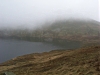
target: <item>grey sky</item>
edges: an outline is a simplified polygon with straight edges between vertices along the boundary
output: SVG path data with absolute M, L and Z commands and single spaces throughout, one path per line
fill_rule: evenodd
M 51 20 L 60 19 L 77 18 L 75 17 L 80 18 L 88 18 L 93 19 L 99 21 L 99 0 L 0 0 L 0 28 L 1 26 L 4 27 L 2 26 L 8 27 L 13 26 L 11 27 L 23 26 L 30 27 L 34 26 L 33 27 L 39 24 L 40 23 L 41 23 Z

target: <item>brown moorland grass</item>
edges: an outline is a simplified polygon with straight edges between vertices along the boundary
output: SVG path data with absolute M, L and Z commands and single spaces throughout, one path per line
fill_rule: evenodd
M 54 50 L 49 52 L 39 53 L 35 53 L 22 56 L 17 57 L 10 60 L 6 62 L 0 64 L 0 73 L 7 71 L 11 71 L 15 73 L 17 75 L 100 75 L 100 46 L 90 46 L 92 47 L 87 47 L 74 50 Z

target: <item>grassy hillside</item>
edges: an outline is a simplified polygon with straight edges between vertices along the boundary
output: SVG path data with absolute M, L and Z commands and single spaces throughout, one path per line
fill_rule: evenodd
M 22 56 L 16 57 L 18 58 L 13 58 L 13 59 L 8 61 L 1 64 L 0 65 L 0 73 L 7 71 L 11 71 L 15 73 L 17 75 L 100 75 L 100 46 L 92 46 L 90 47 L 82 48 L 74 50 L 56 50 L 48 52 L 40 53 L 35 53 Z
M 68 21 L 57 21 L 46 27 L 45 28 L 43 27 L 44 28 L 40 31 L 42 35 L 41 36 L 45 35 L 45 37 L 58 38 L 72 40 L 81 40 L 79 41 L 84 40 L 91 40 L 100 39 L 100 26 L 98 22 L 96 24 L 94 20 L 93 22 L 91 21 L 76 20 L 70 20 Z
M 34 38 L 36 40 L 37 38 L 37 40 L 41 39 L 39 40 L 43 39 L 41 40 L 45 41 L 59 39 L 69 40 L 74 41 L 86 41 L 86 42 L 90 41 L 94 41 L 96 42 L 100 40 L 100 23 L 93 20 L 86 20 L 88 21 L 84 20 L 69 20 L 65 21 L 56 21 L 51 24 L 49 23 L 44 24 L 43 26 L 34 30 L 31 30 L 31 31 L 27 29 L 23 30 L 25 29 L 20 30 L 22 29 L 18 30 L 20 29 L 12 30 L 6 30 L 0 31 L 0 37 L 4 36 L 6 37 L 15 38 L 27 40 L 33 40 L 34 42 Z

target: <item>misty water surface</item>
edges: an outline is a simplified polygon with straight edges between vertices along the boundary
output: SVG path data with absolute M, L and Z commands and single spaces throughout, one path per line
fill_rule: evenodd
M 54 42 L 49 43 L 45 42 L 33 42 L 18 40 L 13 40 L 7 39 L 3 40 L 5 39 L 0 39 L 0 63 L 6 61 L 15 57 L 27 54 L 32 53 L 36 53 L 47 52 L 52 50 L 61 49 L 71 49 L 80 47 L 80 43 L 71 42 L 67 42 L 62 44 L 60 43 L 59 45 L 57 42 L 53 43 Z

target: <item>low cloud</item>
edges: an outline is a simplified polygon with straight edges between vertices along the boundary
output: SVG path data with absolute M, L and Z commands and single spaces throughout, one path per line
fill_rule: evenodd
M 34 28 L 38 27 L 38 26 L 43 24 L 44 22 L 53 21 L 57 19 L 63 19 L 76 18 L 93 19 L 97 21 L 99 21 L 99 4 L 98 0 L 9 0 L 11 1 L 5 0 L 0 0 L 0 27 L 6 27 L 10 28 L 10 27 L 14 28 L 18 27 L 25 28 L 25 27 L 30 28 Z

